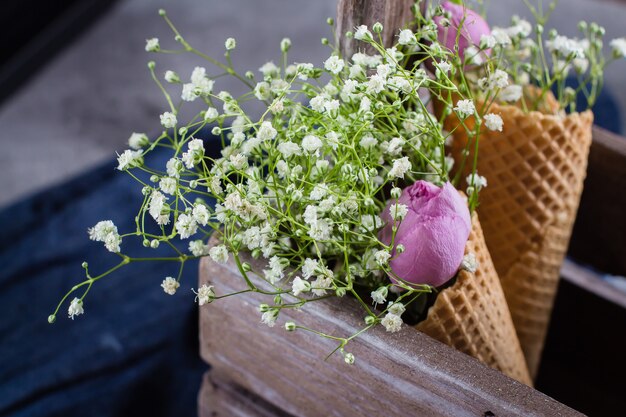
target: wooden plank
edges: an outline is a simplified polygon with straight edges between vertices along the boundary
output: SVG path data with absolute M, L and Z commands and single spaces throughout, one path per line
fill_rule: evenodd
M 574 262 L 569 259 L 565 259 L 560 273 L 562 278 L 575 285 L 595 295 L 620 306 L 626 309 L 626 294 L 601 278 L 599 274 Z
M 353 366 L 345 365 L 340 355 L 334 355 L 326 361 L 322 359 L 336 347 L 335 343 L 303 331 L 286 332 L 281 325 L 288 320 L 338 336 L 349 336 L 362 326 L 363 314 L 356 302 L 348 297 L 309 304 L 302 310 L 285 311 L 278 325 L 271 329 L 260 323 L 259 303 L 265 300 L 252 292 L 235 297 L 223 299 L 200 309 L 201 356 L 216 369 L 226 373 L 233 381 L 290 414 L 301 416 L 315 416 L 376 415 L 382 412 L 386 415 L 473 416 L 493 415 L 504 416 L 558 415 L 571 416 L 580 414 L 555 400 L 484 365 L 474 359 L 444 345 L 408 326 L 398 333 L 388 334 L 380 325 L 353 341 L 347 349 L 357 357 Z M 214 285 L 218 294 L 241 290 L 244 284 L 234 264 L 218 265 L 205 258 L 200 265 L 200 285 L 207 283 Z M 250 260 L 255 269 L 260 267 L 258 261 Z
M 594 125 L 592 143 L 589 158 L 588 172 L 569 249 L 569 255 L 581 263 L 588 264 L 607 273 L 626 276 L 626 138 L 614 134 Z
M 336 42 L 342 52 L 343 56 L 349 58 L 357 51 L 363 50 L 369 53 L 374 53 L 370 48 L 365 48 L 366 44 L 362 42 L 348 39 L 344 36 L 346 31 L 353 31 L 355 27 L 365 24 L 371 29 L 374 23 L 379 22 L 383 24 L 384 29 L 382 35 L 383 41 L 386 47 L 390 47 L 393 43 L 399 29 L 412 20 L 413 16 L 411 10 L 411 6 L 416 2 L 413 0 L 339 0 L 337 8 L 336 33 Z
M 243 417 L 292 417 L 259 397 L 247 391 L 234 383 L 225 375 L 217 370 L 211 370 L 205 373 L 201 389 L 198 398 L 198 413 L 199 417 L 230 417 L 234 416 Z

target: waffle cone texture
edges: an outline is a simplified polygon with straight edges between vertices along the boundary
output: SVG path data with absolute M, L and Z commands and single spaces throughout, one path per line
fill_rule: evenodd
M 593 114 L 589 111 L 567 115 L 553 114 L 559 106 L 551 95 L 547 97 L 544 111 L 523 112 L 518 106 L 492 104 L 488 112 L 501 115 L 504 123 L 502 132 L 482 130 L 479 141 L 478 174 L 487 177 L 488 186 L 480 192 L 478 211 L 481 216 L 485 238 L 501 281 L 522 348 L 532 377 L 537 373 L 558 284 L 560 268 L 565 256 L 583 188 L 591 139 Z M 467 134 L 459 128 L 454 135 L 452 153 L 457 165 L 462 162 L 464 149 L 469 149 L 469 161 L 473 160 L 474 138 L 469 144 Z M 459 124 L 455 116 L 448 116 L 444 124 L 447 131 Z M 463 168 L 463 181 L 471 171 L 471 163 Z M 471 128 L 473 120 L 465 123 Z
M 418 324 L 416 328 L 437 340 L 461 351 L 502 372 L 508 376 L 528 385 L 532 384 L 524 356 L 520 345 L 500 282 L 485 242 L 480 223 L 475 212 L 472 218 L 472 230 L 465 248 L 465 254 L 473 253 L 478 263 L 477 271 L 460 270 L 455 283 L 441 292 L 428 312 L 426 319 Z

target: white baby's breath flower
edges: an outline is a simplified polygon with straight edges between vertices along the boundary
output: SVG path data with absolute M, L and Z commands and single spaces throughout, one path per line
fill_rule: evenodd
M 369 135 L 365 135 L 359 142 L 359 145 L 365 149 L 370 149 L 377 145 L 378 141 L 373 137 Z
M 358 40 L 369 40 L 373 39 L 371 32 L 369 31 L 367 26 L 365 25 L 361 25 L 356 28 L 356 30 L 354 34 L 354 38 Z
M 164 112 L 164 113 L 160 115 L 160 117 L 161 125 L 166 128 L 173 128 L 175 127 L 177 123 L 177 119 L 176 115 L 170 112 Z
M 345 65 L 345 64 L 344 60 L 335 55 L 334 55 L 330 57 L 324 62 L 324 68 L 334 74 L 339 74 L 343 69 Z
M 411 45 L 416 43 L 416 39 L 414 34 L 411 30 L 407 29 L 405 29 L 401 31 L 400 30 L 398 42 L 401 45 Z
M 328 112 L 336 111 L 339 109 L 340 103 L 338 100 L 329 100 L 324 103 L 324 109 Z
M 460 268 L 469 272 L 474 273 L 475 273 L 479 265 L 477 260 L 475 254 L 470 252 L 463 257 L 462 262 Z
M 388 288 L 386 287 L 380 287 L 376 290 L 371 292 L 371 297 L 375 304 L 383 304 L 386 302 L 386 298 L 388 294 Z
M 152 38 L 146 40 L 145 50 L 148 52 L 158 52 L 160 49 L 159 39 L 157 38 Z
M 389 302 L 388 308 L 387 309 L 389 313 L 394 314 L 398 316 L 401 316 L 405 311 L 406 310 L 404 304 L 403 304 L 399 302 Z
M 626 57 L 626 38 L 617 38 L 610 41 L 610 46 L 612 49 L 614 56 L 620 58 Z
M 229 254 L 228 256 L 228 251 L 225 245 L 219 245 L 212 247 L 209 251 L 209 255 L 214 262 L 221 264 L 225 264 L 228 260 Z
M 474 114 L 475 110 L 475 107 L 473 101 L 469 99 L 465 99 L 463 100 L 459 100 L 454 108 L 455 111 L 462 117 L 467 117 Z
M 119 253 L 121 249 L 120 248 L 121 243 L 122 239 L 118 234 L 114 234 L 110 233 L 112 234 L 107 235 L 104 241 L 104 245 L 107 250 L 113 253 Z
M 519 100 L 522 96 L 522 87 L 518 85 L 510 85 L 505 88 L 501 90 L 498 96 L 499 99 L 505 102 L 515 102 Z
M 279 72 L 279 68 L 272 62 L 271 61 L 264 64 L 264 65 L 259 68 L 259 70 L 264 76 L 265 77 L 272 77 L 277 76 Z
M 494 131 L 502 131 L 503 129 L 503 121 L 500 115 L 489 113 L 484 116 L 485 124 L 488 129 Z
M 278 316 L 278 310 L 276 309 L 270 309 L 262 314 L 262 316 L 261 321 L 269 327 L 274 327 L 275 324 Z
M 313 135 L 306 135 L 302 140 L 302 148 L 306 151 L 310 153 L 314 153 L 318 151 L 322 146 L 323 144 L 322 142 L 317 136 Z
M 117 228 L 113 222 L 108 220 L 98 222 L 94 227 L 88 229 L 89 238 L 94 241 L 103 242 L 107 250 L 114 253 L 120 253 L 120 246 L 122 239 L 118 232 Z
M 133 132 L 135 133 L 132 133 L 128 140 L 129 147 L 135 150 L 138 150 L 148 145 L 149 144 L 149 140 L 146 134 L 144 133 L 139 133 Z
M 367 92 L 370 93 L 377 94 L 381 92 L 385 89 L 386 82 L 385 78 L 378 74 L 373 74 L 370 78 L 367 84 Z
M 265 122 L 262 122 L 257 135 L 258 139 L 262 141 L 265 141 L 274 139 L 277 135 L 277 130 L 273 128 L 272 124 L 268 121 L 263 121 Z
M 187 83 L 183 85 L 181 93 L 181 99 L 185 101 L 190 102 L 194 101 L 198 96 L 196 92 L 196 87 L 191 83 Z
M 206 243 L 205 245 L 202 240 L 195 240 L 190 242 L 188 248 L 191 253 L 196 257 L 205 256 L 209 254 L 209 247 Z
M 105 221 L 100 221 L 93 227 L 88 229 L 89 238 L 94 241 L 104 241 L 107 235 L 111 233 L 117 234 L 118 230 L 114 223 L 110 220 L 103 220 Z
M 361 100 L 359 110 L 361 112 L 369 112 L 370 110 L 371 105 L 371 101 L 368 97 L 364 96 Z
M 188 142 L 187 147 L 187 152 L 184 152 L 182 156 L 182 160 L 189 169 L 193 168 L 193 167 L 203 159 L 204 155 L 204 142 L 200 139 L 193 139 Z
M 391 204 L 389 210 L 391 217 L 395 220 L 401 220 L 405 217 L 408 212 L 408 207 L 404 204 Z
M 271 89 L 270 84 L 264 81 L 256 84 L 254 91 L 254 94 L 257 99 L 264 101 L 264 100 L 268 100 L 271 96 Z
M 166 277 L 163 281 L 161 285 L 161 288 L 162 286 L 164 292 L 169 295 L 174 295 L 179 287 L 180 287 L 180 285 L 178 281 L 172 277 Z
M 412 169 L 411 163 L 408 157 L 403 157 L 393 161 L 393 165 L 391 169 L 388 174 L 390 178 L 402 178 L 403 180 L 405 174 Z
M 511 40 L 509 36 L 504 29 L 498 27 L 494 27 L 491 32 L 491 37 L 492 35 L 496 43 L 497 44 L 503 46 L 510 45 L 512 41 Z
M 81 315 L 84 314 L 83 301 L 78 298 L 75 297 L 71 302 L 68 309 L 68 317 L 72 319 L 73 320 L 75 316 Z
M 165 193 L 171 195 L 175 195 L 177 190 L 177 180 L 174 178 L 169 177 L 165 177 L 160 180 L 159 184 L 159 188 Z
M 213 107 L 209 107 L 206 111 L 204 116 L 204 120 L 207 121 L 214 121 L 219 115 L 218 110 Z
M 165 73 L 164 78 L 166 82 L 171 83 L 176 83 L 180 82 L 180 77 L 176 72 L 169 70 L 168 69 Z
M 282 99 L 275 99 L 270 106 L 269 109 L 273 114 L 276 114 L 281 113 L 284 109 L 284 100 Z
M 391 257 L 390 253 L 388 251 L 384 250 L 379 250 L 374 253 L 374 257 L 376 261 L 376 263 L 380 266 L 385 266 L 388 262 Z
M 210 219 L 210 214 L 206 205 L 200 203 L 196 203 L 192 211 L 193 218 L 195 222 L 202 226 L 206 226 Z
M 234 50 L 236 47 L 236 41 L 234 38 L 230 37 L 231 38 L 227 38 L 225 42 L 225 49 L 229 51 L 232 50 Z
M 387 332 L 394 333 L 400 331 L 402 327 L 403 322 L 400 316 L 391 313 L 387 313 L 381 321 L 382 326 L 383 325 Z
M 166 206 L 166 198 L 160 191 L 154 190 L 150 197 L 150 201 L 148 209 L 150 214 L 156 222 L 160 225 L 165 225 L 169 224 L 170 219 L 169 210 L 168 212 L 169 207 Z
M 490 35 L 482 34 L 480 39 L 480 43 L 479 44 L 481 49 L 490 49 L 496 46 L 496 40 L 494 36 Z
M 296 143 L 290 142 L 282 142 L 277 146 L 278 152 L 280 152 L 283 156 L 283 158 L 290 158 L 295 155 L 299 155 L 303 152 L 300 150 L 300 146 Z
M 192 293 L 196 294 L 195 301 L 197 301 L 200 306 L 211 303 L 215 298 L 215 294 L 213 288 L 215 287 L 204 284 L 198 289 L 197 292 L 192 289 Z
M 173 178 L 179 178 L 180 176 L 180 172 L 183 168 L 183 164 L 182 163 L 179 159 L 175 158 L 170 158 L 166 164 L 166 171 L 168 175 L 169 176 Z
M 176 222 L 175 226 L 178 233 L 181 239 L 185 239 L 191 236 L 196 233 L 197 229 L 197 224 L 193 216 L 185 213 L 179 216 Z
M 297 296 L 303 292 L 308 292 L 311 288 L 311 284 L 307 281 L 299 277 L 295 277 L 292 283 L 292 295 Z
M 135 151 L 131 150 L 125 150 L 120 156 L 119 154 L 117 160 L 118 164 L 117 169 L 121 171 L 131 168 L 137 167 L 142 165 L 143 163 L 142 151 L 140 150 Z
M 477 173 L 472 173 L 474 174 L 469 174 L 466 178 L 466 180 L 467 184 L 474 187 L 478 190 L 479 190 L 487 186 L 487 179 L 483 176 L 478 175 Z
M 493 86 L 499 88 L 504 88 L 508 86 L 509 84 L 508 79 L 508 75 L 509 74 L 504 71 L 497 69 L 494 73 L 490 78 L 490 81 Z
M 238 154 L 234 154 L 229 157 L 229 161 L 231 166 L 234 170 L 243 170 L 247 168 L 248 166 L 248 158 L 239 152 Z

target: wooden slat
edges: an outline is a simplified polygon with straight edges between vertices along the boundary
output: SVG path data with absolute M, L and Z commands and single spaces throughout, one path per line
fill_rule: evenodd
M 372 53 L 373 51 L 365 47 L 363 42 L 348 39 L 344 36 L 346 31 L 353 31 L 356 26 L 365 24 L 371 29 L 374 23 L 379 22 L 383 24 L 384 28 L 382 35 L 383 41 L 386 47 L 390 46 L 394 43 L 394 39 L 397 35 L 399 29 L 406 25 L 413 17 L 410 7 L 416 2 L 413 0 L 339 0 L 337 8 L 336 33 L 337 37 L 336 41 L 344 57 L 350 58 L 353 53 L 362 50 Z
M 198 417 L 205 417 L 292 417 L 259 397 L 245 390 L 234 383 L 224 374 L 216 370 L 212 370 L 205 373 L 201 389 L 198 398 Z
M 569 249 L 569 255 L 581 263 L 589 264 L 603 272 L 626 276 L 626 138 L 616 135 L 598 127 L 593 128 L 593 140 L 589 157 L 588 174 L 584 184 L 584 189 Z
M 270 328 L 260 323 L 259 303 L 267 300 L 251 293 L 223 299 L 200 309 L 201 355 L 214 368 L 226 373 L 233 381 L 290 414 L 301 416 L 389 415 L 470 416 L 496 415 L 503 416 L 557 415 L 572 416 L 581 414 L 537 391 L 485 366 L 476 360 L 444 345 L 408 326 L 398 333 L 388 334 L 380 325 L 352 341 L 348 350 L 356 355 L 356 363 L 351 366 L 344 364 L 340 355 L 334 355 L 326 361 L 322 359 L 336 347 L 335 343 L 303 331 L 287 332 L 281 326 L 287 320 L 339 336 L 349 336 L 362 326 L 363 313 L 355 301 L 347 297 L 340 299 L 335 298 L 307 305 L 303 311 L 285 311 L 276 327 Z M 219 265 L 204 259 L 200 268 L 200 285 L 210 282 L 219 294 L 240 290 L 244 284 L 234 264 Z

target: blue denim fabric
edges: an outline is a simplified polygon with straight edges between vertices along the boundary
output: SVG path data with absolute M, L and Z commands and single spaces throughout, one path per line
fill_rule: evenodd
M 72 320 L 67 318 L 67 302 L 62 308 L 55 324 L 48 324 L 47 318 L 66 291 L 85 277 L 80 263 L 88 260 L 91 273 L 95 275 L 118 262 L 120 257 L 106 251 L 102 244 L 88 240 L 86 230 L 100 220 L 112 219 L 122 233 L 134 230 L 134 218 L 142 202 L 141 185 L 124 173 L 115 170 L 115 164 L 110 162 L 73 180 L 40 193 L 0 211 L 0 350 L 0 416 L 187 416 L 196 414 L 196 399 L 203 372 L 209 367 L 199 359 L 197 306 L 190 288 L 197 288 L 197 262 L 187 262 L 179 291 L 173 296 L 166 295 L 160 286 L 164 276 L 177 276 L 179 264 L 160 262 L 133 263 L 96 282 L 85 300 L 85 314 Z M 132 256 L 155 256 L 156 251 L 144 248 L 138 238 L 124 238 L 123 251 Z M 158 151 L 151 161 L 164 167 L 167 155 Z M 211 139 L 209 146 L 214 154 L 220 149 L 217 140 Z

